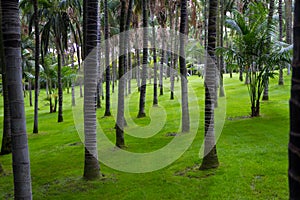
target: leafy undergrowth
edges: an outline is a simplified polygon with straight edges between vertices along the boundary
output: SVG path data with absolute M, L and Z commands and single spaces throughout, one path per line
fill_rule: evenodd
M 247 87 L 237 79 L 237 74 L 232 80 L 225 74 L 225 83 L 227 106 L 225 124 L 217 144 L 217 148 L 220 165 L 218 169 L 198 171 L 201 161 L 198 155 L 203 138 L 203 101 L 204 97 L 203 80 L 196 77 L 189 78 L 198 99 L 191 99 L 192 103 L 198 102 L 201 108 L 199 128 L 196 137 L 188 150 L 178 159 L 170 165 L 160 170 L 146 173 L 129 173 L 117 171 L 101 163 L 101 171 L 104 175 L 99 180 L 88 182 L 82 179 L 84 158 L 84 148 L 75 128 L 71 104 L 71 94 L 65 93 L 64 104 L 64 123 L 57 124 L 57 113 L 48 114 L 48 104 L 43 98 L 45 91 L 41 91 L 39 118 L 39 134 L 32 134 L 33 120 L 33 107 L 29 107 L 28 96 L 26 100 L 27 129 L 29 134 L 29 142 L 33 191 L 33 199 L 173 199 L 288 199 L 287 168 L 288 112 L 288 104 L 290 84 L 290 77 L 285 77 L 285 86 L 277 86 L 277 80 L 271 80 L 270 89 L 270 100 L 261 104 L 261 117 L 255 118 L 249 118 L 250 106 Z M 178 100 L 171 102 L 169 98 L 169 82 L 164 95 L 159 97 L 160 106 L 166 110 L 167 116 L 167 121 L 159 132 L 152 137 L 146 139 L 125 135 L 127 151 L 134 152 L 150 152 L 161 148 L 178 136 L 180 128 L 180 109 Z M 13 179 L 11 163 L 11 155 L 0 156 L 0 162 L 6 172 L 0 177 L 0 199 L 13 199 Z M 102 117 L 104 113 L 104 104 L 102 109 L 98 110 L 99 123 L 109 139 L 114 143 L 115 137 L 115 122 L 113 117 Z M 129 112 L 134 122 L 144 127 L 151 122 L 151 118 L 140 119 L 136 118 L 138 106 L 138 94 L 134 92 L 129 101 Z M 152 84 L 147 91 L 147 114 L 152 101 Z M 112 108 L 114 114 L 116 108 L 115 103 Z M 175 83 L 179 89 L 180 83 Z

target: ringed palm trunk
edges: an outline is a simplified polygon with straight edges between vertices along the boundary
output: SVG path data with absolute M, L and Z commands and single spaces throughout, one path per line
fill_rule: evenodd
M 291 94 L 290 105 L 290 137 L 288 149 L 289 161 L 289 170 L 288 168 L 289 183 L 290 199 L 293 200 L 300 199 L 300 155 L 300 126 L 299 122 L 300 114 L 300 106 L 299 108 L 300 102 L 300 48 L 299 50 L 300 44 L 300 2 L 295 0 L 295 8 L 294 15 L 295 13 L 294 24 L 294 49 L 293 66 Z
M 291 44 L 292 44 L 292 20 L 293 22 L 292 17 L 292 0 L 285 0 L 285 14 L 286 30 L 286 43 Z M 290 70 L 291 66 L 292 65 L 288 64 L 288 75 L 290 75 Z
M 153 53 L 154 69 L 154 77 L 153 92 L 154 90 L 153 95 L 153 106 L 159 105 L 158 104 L 158 100 L 157 83 L 157 62 L 156 45 L 156 38 L 154 22 L 153 20 L 151 21 L 152 27 L 152 35 L 153 39 L 152 37 Z
M 124 38 L 125 22 L 126 2 L 126 0 L 120 0 L 121 6 L 120 25 L 119 46 L 119 74 L 118 95 L 118 107 L 117 114 L 116 135 L 116 146 L 120 148 L 124 148 L 125 147 L 124 134 L 124 120 L 125 122 L 124 115 L 124 98 L 125 80 L 124 82 L 125 58 L 124 52 L 125 44 Z
M 139 109 L 138 118 L 141 118 L 146 116 L 145 109 L 146 91 L 147 72 L 147 68 L 148 50 L 148 32 L 147 28 L 148 24 L 148 16 L 147 11 L 148 13 L 147 4 L 147 0 L 143 0 L 143 52 L 142 71 L 142 81 L 140 95 Z
M 182 100 L 181 98 L 182 118 L 182 132 L 189 132 L 190 130 L 190 120 L 189 116 L 188 99 L 188 88 L 187 73 L 185 55 L 185 37 L 187 33 L 186 34 L 187 12 L 187 0 L 181 0 L 181 7 L 180 28 L 180 55 L 179 59 L 180 65 L 181 85 L 181 94 Z
M 38 0 L 34 0 L 34 14 L 35 32 L 35 90 L 34 115 L 34 120 L 33 133 L 38 133 L 38 105 L 39 87 L 39 75 L 40 71 L 39 64 L 39 52 L 40 54 L 39 46 L 40 42 L 39 41 L 39 27 L 38 8 Z
M 268 37 L 269 42 L 267 43 L 270 44 L 271 42 L 271 35 L 270 31 L 273 18 L 274 10 L 274 0 L 270 0 L 270 7 L 268 17 L 268 30 L 269 28 L 268 32 L 269 36 Z M 268 77 L 266 82 L 265 85 L 263 96 L 262 100 L 269 100 L 269 77 Z M 270 69 L 267 69 L 267 74 L 269 70 Z M 269 49 L 271 48 L 266 48 Z
M 4 52 L 7 77 L 7 84 L 11 118 L 12 150 L 12 160 L 14 179 L 14 195 L 15 199 L 32 199 L 31 185 L 30 164 L 28 148 L 26 128 L 26 124 L 22 83 L 21 50 L 21 25 L 20 27 L 18 0 L 1 0 L 2 18 L 2 29 Z
M 224 34 L 223 30 L 224 24 L 224 16 L 227 14 L 224 11 L 224 0 L 221 0 L 220 3 L 220 33 L 220 46 L 223 47 L 224 45 L 224 40 L 223 38 Z M 220 67 L 219 71 L 220 75 L 220 81 L 219 96 L 221 97 L 225 97 L 224 84 L 223 74 L 224 70 L 224 58 L 222 54 L 220 56 Z
M 215 137 L 214 124 L 214 108 L 216 89 L 215 85 L 216 85 L 215 75 L 216 71 L 216 58 L 215 54 L 216 42 L 216 27 L 217 7 L 218 3 L 217 0 L 210 0 L 209 3 L 208 31 L 207 49 L 209 57 L 207 59 L 207 64 L 205 80 L 205 131 L 204 146 L 205 144 L 204 151 L 204 157 L 200 169 L 204 170 L 206 169 L 217 168 L 219 165 L 217 154 Z
M 85 48 L 84 56 L 85 56 L 84 79 L 84 122 L 85 144 L 85 154 L 84 173 L 83 177 L 88 180 L 97 179 L 100 175 L 100 166 L 98 160 L 97 142 L 96 129 L 96 124 L 97 120 L 96 115 L 96 103 L 97 75 L 97 71 L 99 63 L 97 59 L 97 55 L 98 51 L 94 49 L 99 48 L 99 38 L 97 32 L 100 30 L 98 21 L 99 19 L 99 0 L 86 0 L 84 4 L 84 12 L 86 12 L 85 19 L 85 23 L 84 30 L 86 38 L 84 44 Z
M 109 63 L 110 65 L 109 54 L 109 49 L 110 51 L 109 44 L 109 30 L 108 25 L 109 27 L 108 20 L 108 11 L 107 0 L 104 0 L 104 20 L 105 28 L 104 26 L 105 42 L 105 58 L 106 76 L 106 95 L 105 114 L 103 115 L 107 116 L 111 116 L 110 107 L 110 68 Z
M 279 41 L 281 41 L 282 43 L 283 33 L 283 26 L 282 11 L 282 0 L 279 0 L 278 2 L 278 6 L 279 22 Z M 283 72 L 283 67 L 284 66 L 280 65 L 279 74 L 279 80 L 278 85 L 284 85 Z
M 2 71 L 2 84 L 3 104 L 3 111 L 4 115 L 3 122 L 3 133 L 1 149 L 0 155 L 4 155 L 8 154 L 12 152 L 11 141 L 11 121 L 10 110 L 8 92 L 7 85 L 6 68 L 4 60 L 5 56 L 3 47 L 1 45 L 0 50 L 1 61 Z M 0 44 L 3 44 L 2 35 L 2 30 L 0 27 Z

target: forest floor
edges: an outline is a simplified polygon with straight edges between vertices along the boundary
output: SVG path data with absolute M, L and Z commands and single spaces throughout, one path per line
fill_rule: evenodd
M 278 86 L 277 79 L 271 80 L 270 87 L 270 100 L 261 102 L 261 116 L 257 118 L 249 118 L 250 108 L 250 100 L 247 89 L 244 83 L 238 81 L 238 75 L 234 74 L 231 80 L 227 74 L 224 78 L 226 97 L 220 98 L 220 111 L 216 110 L 216 115 L 225 118 L 225 123 L 223 127 L 221 118 L 216 120 L 216 130 L 221 129 L 222 133 L 217 143 L 217 149 L 220 166 L 216 169 L 204 171 L 197 170 L 202 162 L 199 156 L 199 150 L 203 141 L 204 130 L 203 113 L 204 92 L 203 79 L 196 76 L 188 77 L 195 95 L 190 97 L 191 121 L 196 120 L 194 106 L 198 104 L 200 112 L 199 124 L 192 124 L 192 127 L 197 128 L 195 138 L 187 150 L 171 164 L 159 170 L 146 173 L 132 173 L 119 171 L 101 163 L 101 172 L 105 175 L 101 179 L 88 182 L 82 179 L 84 162 L 84 147 L 75 127 L 71 102 L 71 94 L 64 93 L 64 122 L 57 124 L 57 113 L 49 113 L 49 106 L 45 98 L 45 91 L 41 90 L 39 117 L 39 134 L 32 134 L 33 122 L 33 107 L 29 107 L 28 96 L 26 98 L 26 106 L 27 128 L 29 140 L 33 194 L 33 199 L 129 199 L 231 199 L 288 199 L 288 182 L 287 175 L 288 161 L 287 150 L 289 127 L 289 118 L 288 103 L 290 92 L 290 76 L 285 76 L 285 86 Z M 165 80 L 166 87 L 164 96 L 159 96 L 159 109 L 164 109 L 167 117 L 162 127 L 153 137 L 141 138 L 125 134 L 126 150 L 130 152 L 142 153 L 154 151 L 160 149 L 172 141 L 180 128 L 180 110 L 179 97 L 173 101 L 169 101 L 169 81 Z M 139 96 L 135 89 L 129 97 L 128 112 L 133 120 L 126 118 L 129 125 L 135 122 L 141 126 L 147 126 L 151 121 L 148 113 L 152 103 L 152 84 L 148 84 L 146 105 L 147 117 L 143 119 L 137 119 Z M 0 156 L 0 162 L 3 166 L 5 174 L 0 176 L 0 199 L 13 199 L 13 180 L 11 155 Z M 114 144 L 115 138 L 115 124 L 114 117 L 103 118 L 105 105 L 103 100 L 102 108 L 98 110 L 98 122 L 106 135 Z M 112 114 L 116 114 L 116 96 L 112 96 Z M 0 106 L 0 121 L 2 121 L 2 106 Z M 227 102 L 227 110 L 222 106 Z M 176 83 L 177 90 L 181 83 Z M 141 163 L 147 168 L 147 163 Z M 135 86 L 135 79 L 131 82 Z M 154 128 L 159 127 L 152 124 Z

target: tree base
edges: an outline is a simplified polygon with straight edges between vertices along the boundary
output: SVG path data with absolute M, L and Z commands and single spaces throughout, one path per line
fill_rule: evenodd
M 137 117 L 138 118 L 142 118 L 146 117 L 146 114 L 144 113 L 139 113 Z
M 267 101 L 269 100 L 269 96 L 263 96 L 262 100 Z
M 110 111 L 106 111 L 104 115 L 106 117 L 107 117 L 111 116 L 111 112 Z

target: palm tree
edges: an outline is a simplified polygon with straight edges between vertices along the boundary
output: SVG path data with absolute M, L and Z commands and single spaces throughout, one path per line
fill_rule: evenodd
M 300 2 L 295 0 L 294 21 L 294 51 L 292 77 L 291 97 L 290 102 L 290 136 L 288 152 L 289 158 L 289 170 L 288 168 L 289 183 L 290 199 L 300 199 L 300 178 L 299 180 L 300 174 L 300 125 L 299 127 L 300 110 L 299 106 L 300 102 L 300 95 L 299 91 L 300 85 L 300 78 L 299 74 L 300 66 L 299 62 L 300 58 L 300 25 Z
M 99 52 L 94 50 L 99 48 L 99 38 L 98 31 L 100 30 L 99 23 L 99 0 L 85 0 L 84 3 L 84 23 L 83 27 L 84 37 L 84 57 L 85 61 L 84 74 L 84 122 L 85 144 L 85 154 L 84 173 L 83 177 L 88 180 L 92 180 L 98 178 L 100 175 L 100 166 L 98 160 L 97 142 L 96 129 L 96 105 L 95 98 L 96 100 L 97 78 L 97 71 L 99 63 L 97 59 L 97 53 Z
M 283 26 L 282 11 L 282 0 L 279 0 L 278 2 L 278 6 L 279 22 L 279 41 L 282 42 L 283 34 Z M 283 67 L 282 65 L 278 66 L 280 67 L 279 72 L 279 80 L 278 85 L 284 85 L 283 74 Z
M 292 0 L 285 0 L 285 13 L 286 35 L 286 43 L 291 44 L 292 44 L 292 31 L 293 33 L 292 26 L 293 19 L 292 8 Z M 290 73 L 290 65 L 288 65 L 288 76 Z
M 72 1 L 53 1 L 53 4 L 47 5 L 42 8 L 46 11 L 43 11 L 48 14 L 44 16 L 45 20 L 45 24 L 41 32 L 41 47 L 42 57 L 48 53 L 49 42 L 52 35 L 55 45 L 58 63 L 57 77 L 58 87 L 58 105 L 59 103 L 58 112 L 58 122 L 63 122 L 63 99 L 62 76 L 61 72 L 62 64 L 62 57 L 64 54 L 64 50 L 66 50 L 68 46 L 68 31 L 70 30 L 74 36 L 81 30 L 77 30 L 80 27 L 76 25 L 77 29 L 75 30 L 73 27 L 72 22 L 68 13 L 69 9 L 80 10 L 80 0 L 74 0 Z
M 189 132 L 190 130 L 190 121 L 189 117 L 188 98 L 187 75 L 186 62 L 184 57 L 185 53 L 185 37 L 187 33 L 186 34 L 187 16 L 187 1 L 185 0 L 181 0 L 181 7 L 180 28 L 180 54 L 179 61 L 180 65 L 181 83 L 181 95 L 182 99 L 181 103 L 182 111 L 182 132 Z
M 143 52 L 142 71 L 142 82 L 141 86 L 140 95 L 139 109 L 138 118 L 141 118 L 146 116 L 145 111 L 145 106 L 146 90 L 147 72 L 147 68 L 148 50 L 148 29 L 147 31 L 148 23 L 148 17 L 147 0 L 143 0 L 143 23 Z
M 105 112 L 104 116 L 111 116 L 110 107 L 110 69 L 109 52 L 110 48 L 109 47 L 109 33 L 108 14 L 108 9 L 107 0 L 104 0 L 104 24 L 105 50 L 105 60 L 106 78 L 106 99 Z
M 159 3 L 160 3 L 158 17 L 158 21 L 161 27 L 162 31 L 161 30 L 162 44 L 161 54 L 160 65 L 160 74 L 159 79 L 160 95 L 163 95 L 163 79 L 164 69 L 165 53 L 165 30 L 164 30 L 166 25 L 167 19 L 166 11 L 165 6 L 165 0 L 160 0 Z
M 4 54 L 4 50 L 2 45 L 1 45 L 0 49 L 0 53 L 2 70 L 2 84 L 3 104 L 3 110 L 4 114 L 3 121 L 3 133 L 1 149 L 0 154 L 3 155 L 8 154 L 12 152 L 12 149 L 11 144 L 12 146 L 11 139 L 11 123 L 10 108 L 8 96 L 7 80 L 6 69 L 4 59 L 5 55 Z M 0 29 L 0 44 L 2 44 L 3 44 L 2 31 L 1 27 Z
M 152 41 L 151 39 L 152 45 L 153 56 L 154 68 L 154 74 L 153 95 L 153 104 L 154 106 L 158 104 L 157 86 L 157 62 L 156 45 L 156 40 L 155 25 L 154 21 L 155 11 L 156 0 L 151 1 L 151 0 L 149 1 L 150 15 L 152 30 Z
M 204 157 L 200 169 L 209 169 L 218 167 L 219 163 L 217 154 L 215 137 L 214 128 L 214 107 L 216 91 L 216 59 L 215 53 L 216 43 L 216 24 L 218 0 L 210 0 L 209 3 L 208 31 L 207 51 L 208 51 L 209 58 L 207 58 L 207 63 L 205 81 L 205 137 L 205 141 L 204 146 L 205 144 Z
M 275 4 L 274 0 L 270 0 L 269 6 L 268 21 L 267 19 L 268 38 L 267 38 L 269 42 L 267 43 L 269 46 L 270 47 L 266 49 L 269 49 L 270 48 L 271 40 L 271 27 L 273 22 L 274 6 L 274 2 Z M 262 99 L 265 100 L 269 100 L 269 79 L 268 77 L 265 83 L 265 85 L 263 97 Z M 268 70 L 267 68 L 267 72 L 268 74 Z
M 1 0 L 2 22 L 1 21 L 2 32 L 3 42 L 2 44 L 4 49 L 6 73 L 7 77 L 7 84 L 11 118 L 12 150 L 12 155 L 14 178 L 14 195 L 15 199 L 32 199 L 31 185 L 30 164 L 26 128 L 26 124 L 23 93 L 22 82 L 21 48 L 20 44 L 21 42 L 21 29 L 19 17 L 19 0 Z
M 124 92 L 125 86 L 124 75 L 125 61 L 124 63 L 125 57 L 124 51 L 125 45 L 125 40 L 124 36 L 125 24 L 126 0 L 120 0 L 121 5 L 120 18 L 120 25 L 119 46 L 119 74 L 118 95 L 118 104 L 117 113 L 116 134 L 116 146 L 122 149 L 125 145 L 124 136 L 124 120 L 125 122 L 124 115 Z
M 39 75 L 40 71 L 39 60 L 40 49 L 39 46 L 40 44 L 39 39 L 40 35 L 39 30 L 39 26 L 38 7 L 38 0 L 34 0 L 33 2 L 34 6 L 34 14 L 35 32 L 35 94 L 34 113 L 34 122 L 33 133 L 38 133 L 38 105 L 39 87 Z

